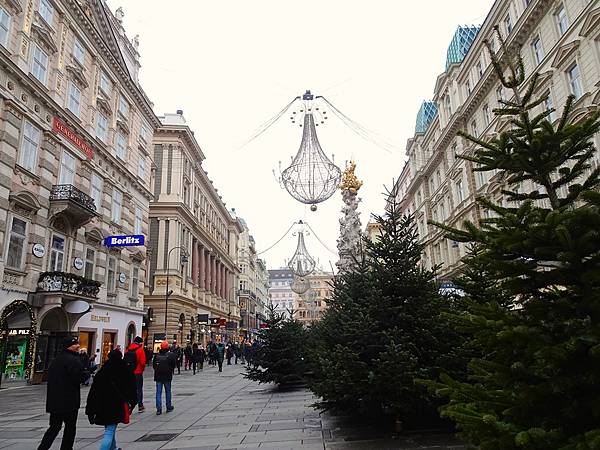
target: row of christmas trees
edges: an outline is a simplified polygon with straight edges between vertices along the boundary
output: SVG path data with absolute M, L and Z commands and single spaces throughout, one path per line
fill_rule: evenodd
M 380 240 L 363 242 L 363 253 L 354 265 L 335 277 L 333 297 L 322 320 L 306 331 L 298 322 L 270 314 L 269 329 L 263 332 L 263 343 L 247 375 L 254 380 L 283 384 L 303 379 L 320 399 L 323 408 L 374 417 L 390 417 L 408 427 L 421 427 L 441 418 L 453 421 L 465 440 L 483 450 L 527 449 L 600 450 L 600 192 L 600 169 L 591 167 L 596 151 L 591 140 L 600 130 L 598 111 L 575 123 L 570 118 L 574 98 L 569 98 L 556 125 L 547 120 L 551 111 L 538 112 L 546 97 L 536 97 L 537 74 L 527 82 L 521 58 L 502 48 L 500 60 L 491 52 L 494 66 L 503 85 L 515 95 L 494 113 L 508 119 L 511 128 L 488 142 L 465 134 L 477 146 L 473 154 L 462 156 L 477 164 L 478 170 L 499 171 L 506 182 L 506 208 L 482 197 L 480 205 L 494 212 L 493 217 L 455 229 L 439 224 L 451 239 L 467 243 L 470 249 L 461 278 L 455 281 L 465 294 L 457 297 L 442 296 L 436 283 L 436 269 L 426 269 L 419 263 L 424 247 L 417 237 L 413 216 L 403 216 L 397 204 L 390 204 L 385 216 L 376 218 L 383 231 Z M 519 192 L 514 186 L 529 179 L 537 189 L 531 192 Z

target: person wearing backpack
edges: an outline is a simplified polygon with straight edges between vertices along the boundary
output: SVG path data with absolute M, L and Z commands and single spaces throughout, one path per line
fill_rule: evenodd
M 162 414 L 162 391 L 164 386 L 166 401 L 166 411 L 168 412 L 173 411 L 174 408 L 171 402 L 171 385 L 173 376 L 173 372 L 176 366 L 176 359 L 174 354 L 169 351 L 169 345 L 167 341 L 162 341 L 159 352 L 155 357 L 153 362 L 154 374 L 154 380 L 156 383 L 156 415 Z
M 146 363 L 146 353 L 142 344 L 143 340 L 140 336 L 136 336 L 132 344 L 128 347 L 123 359 L 124 363 L 134 375 L 136 384 L 138 412 L 143 412 L 145 409 L 143 402 L 143 374 Z

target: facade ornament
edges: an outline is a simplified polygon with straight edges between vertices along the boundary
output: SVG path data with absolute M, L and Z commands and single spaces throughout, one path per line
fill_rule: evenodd
M 139 34 L 136 34 L 133 39 L 132 42 L 133 46 L 136 51 L 138 51 L 139 47 Z
M 121 24 L 122 24 L 123 19 L 125 14 L 124 15 L 124 11 L 122 7 L 118 7 L 115 12 L 115 17 L 118 23 Z

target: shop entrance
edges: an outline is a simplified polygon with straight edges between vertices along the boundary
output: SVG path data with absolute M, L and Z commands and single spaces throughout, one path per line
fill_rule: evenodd
M 107 359 L 109 352 L 115 348 L 116 336 L 116 332 L 110 332 L 106 331 L 103 333 L 102 350 L 102 363 L 104 363 Z
M 135 326 L 132 322 L 128 327 L 127 329 L 126 340 L 126 347 L 130 347 L 129 346 L 133 341 L 136 335 L 136 330 Z
M 35 359 L 35 374 L 36 382 L 46 381 L 46 376 L 47 370 L 50 364 L 58 354 L 62 352 L 62 340 L 69 334 L 68 329 L 68 320 L 62 308 L 52 308 L 43 318 L 40 327 L 40 334 L 36 348 Z
M 85 349 L 89 356 L 95 353 L 95 332 L 89 331 L 79 331 L 79 338 L 80 348 Z
M 31 308 L 25 301 L 17 300 L 6 307 L 0 316 L 0 330 L 1 334 L 0 343 L 0 383 L 3 381 L 15 381 L 28 379 L 31 375 L 32 357 L 31 359 L 30 351 L 35 344 L 35 331 L 36 325 L 35 316 Z

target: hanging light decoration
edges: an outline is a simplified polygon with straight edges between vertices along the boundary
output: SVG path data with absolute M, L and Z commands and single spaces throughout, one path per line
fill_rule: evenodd
M 316 211 L 318 203 L 325 201 L 333 195 L 340 183 L 341 171 L 324 153 L 319 143 L 315 127 L 324 123 L 327 118 L 326 112 L 313 107 L 312 101 L 314 97 L 309 90 L 302 96 L 303 104 L 299 114 L 293 113 L 291 119 L 293 123 L 303 121 L 298 125 L 304 129 L 299 150 L 289 166 L 281 172 L 281 183 L 292 197 L 303 203 L 311 205 L 310 210 Z M 317 117 L 317 123 L 315 123 L 315 113 Z
M 304 240 L 304 235 L 303 231 L 298 231 L 298 241 L 296 250 L 293 256 L 287 265 L 296 277 L 305 277 L 314 271 L 316 264 L 315 260 L 311 257 L 306 248 Z
M 310 288 L 310 281 L 305 277 L 301 277 L 295 276 L 290 286 L 291 290 L 295 293 L 301 295 L 308 291 Z

